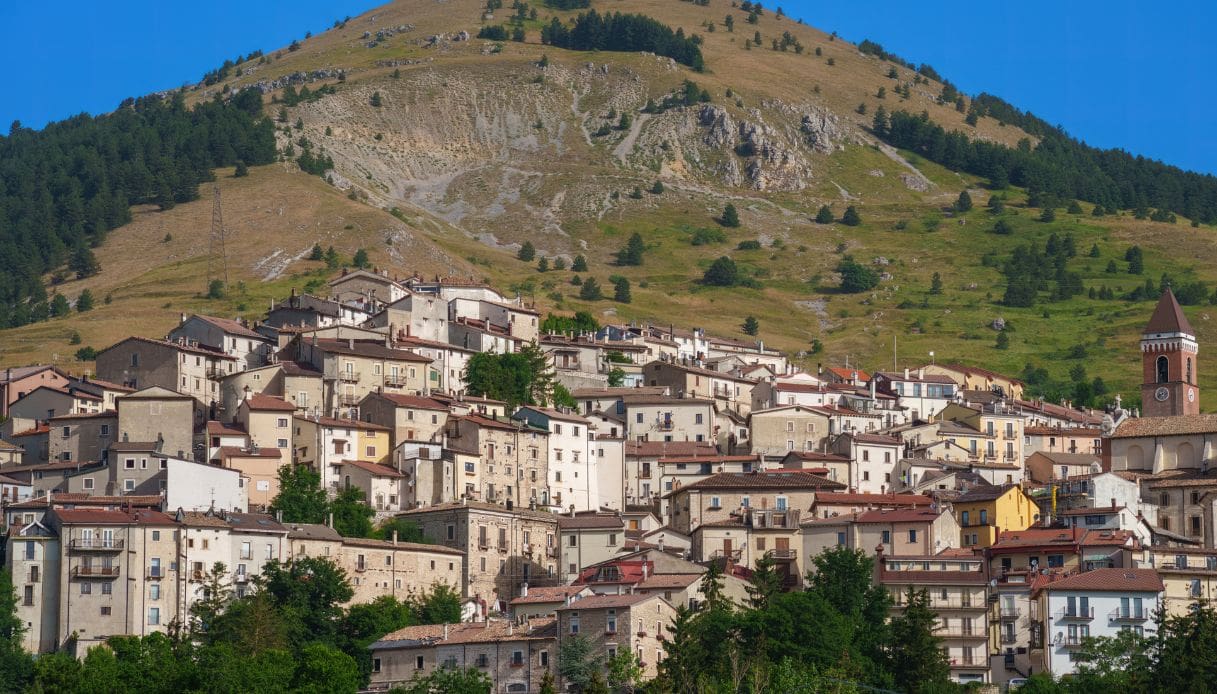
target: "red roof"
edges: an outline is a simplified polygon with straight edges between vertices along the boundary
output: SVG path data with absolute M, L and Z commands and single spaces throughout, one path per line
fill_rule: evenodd
M 281 398 L 262 394 L 251 394 L 244 402 L 251 410 L 283 411 L 288 412 L 292 412 L 296 410 L 296 406 L 288 402 Z
M 266 337 L 252 330 L 240 322 L 236 320 L 196 314 L 195 317 L 216 327 L 229 334 L 238 335 L 243 337 L 256 339 L 262 341 L 267 341 Z
M 320 416 L 307 416 L 298 414 L 294 416 L 296 420 L 308 422 L 331 428 L 346 428 L 367 430 L 374 431 L 389 431 L 389 428 L 372 423 L 349 419 L 342 419 Z
M 1044 585 L 1043 589 L 1051 591 L 1066 591 L 1070 590 L 1087 591 L 1157 592 L 1164 591 L 1164 585 L 1157 571 L 1152 569 L 1101 568 L 1062 578 Z
M 893 493 L 883 494 L 847 492 L 818 492 L 815 497 L 815 504 L 845 504 L 891 506 L 930 506 L 934 500 L 928 496 L 920 494 L 897 494 Z
M 375 396 L 383 398 L 399 406 L 420 409 L 447 411 L 447 407 L 441 403 L 431 398 L 422 396 L 390 393 L 379 393 Z
M 404 477 L 401 473 L 395 469 L 386 465 L 360 460 L 343 460 L 341 464 L 347 465 L 361 469 L 378 476 L 389 477 Z
M 218 449 L 221 458 L 273 458 L 277 459 L 282 458 L 282 451 L 278 448 L 260 448 L 255 451 L 235 446 L 223 446 Z
M 574 596 L 588 588 L 584 586 L 577 586 L 568 585 L 564 586 L 528 588 L 528 596 L 516 597 L 510 601 L 510 605 L 532 604 L 539 603 L 564 602 L 569 597 Z
M 208 435 L 231 436 L 238 436 L 243 437 L 247 435 L 245 431 L 239 428 L 239 425 L 235 423 L 227 425 L 217 421 L 212 420 L 207 422 L 206 427 Z
M 1175 297 L 1172 291 L 1168 286 L 1161 296 L 1144 331 L 1144 334 L 1169 333 L 1182 333 L 1195 336 L 1195 332 L 1187 319 Z
M 605 608 L 621 608 L 630 607 L 639 603 L 659 597 L 652 594 L 645 594 L 636 593 L 632 594 L 608 595 L 595 595 L 586 597 L 558 610 L 585 610 Z
M 866 372 L 860 369 L 856 369 L 841 367 L 829 367 L 828 371 L 845 380 L 852 380 L 855 372 L 859 380 L 865 382 L 870 380 L 870 375 Z
M 856 522 L 861 523 L 898 523 L 921 522 L 932 523 L 941 515 L 940 511 L 925 509 L 898 509 L 894 510 L 874 510 L 863 513 L 857 517 Z

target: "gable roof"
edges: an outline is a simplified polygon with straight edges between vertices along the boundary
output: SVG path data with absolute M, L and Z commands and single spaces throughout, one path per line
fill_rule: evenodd
M 240 322 L 236 320 L 204 315 L 196 314 L 191 318 L 196 318 L 213 326 L 227 333 L 264 342 L 269 342 L 267 337 L 250 329 Z
M 557 602 L 563 602 L 567 599 L 589 589 L 586 585 L 562 585 L 564 586 L 528 588 L 528 596 L 516 597 L 510 601 L 509 605 L 518 605 Z
M 150 338 L 139 336 L 130 336 L 102 350 L 98 354 L 105 353 L 131 341 L 134 341 L 171 349 L 181 352 L 236 362 L 236 358 L 222 352 L 200 345 L 187 344 L 184 340 L 180 342 Z
M 447 411 L 448 409 L 445 405 L 431 398 L 422 396 L 392 393 L 377 393 L 373 392 L 368 395 L 371 397 L 381 398 L 390 402 L 397 406 L 428 410 Z
M 846 485 L 809 472 L 796 470 L 776 470 L 762 474 L 757 472 L 743 473 L 717 473 L 699 481 L 674 490 L 669 495 L 688 490 L 751 489 L 771 489 L 775 490 L 792 489 L 844 489 Z
M 250 410 L 294 412 L 297 407 L 293 404 L 288 402 L 281 398 L 258 393 L 254 393 L 247 398 L 243 400 L 243 404 L 247 406 Z
M 1159 592 L 1164 591 L 1164 585 L 1157 571 L 1152 569 L 1101 568 L 1066 577 L 1046 584 L 1041 588 L 1052 592 L 1069 590 L 1092 591 Z
M 1168 286 L 1161 296 L 1143 332 L 1145 334 L 1180 333 L 1194 336 L 1196 333 L 1188 321 L 1171 289 Z
M 933 499 L 927 495 L 910 493 L 904 494 L 889 493 L 883 494 L 848 492 L 818 492 L 815 497 L 815 505 L 842 504 L 912 506 L 928 506 L 934 503 Z
M 1111 438 L 1133 438 L 1178 435 L 1203 434 L 1217 432 L 1217 414 L 1195 414 L 1171 416 L 1128 418 L 1117 427 Z
M 430 364 L 433 360 L 409 350 L 387 347 L 380 341 L 353 339 L 349 340 L 329 339 L 319 339 L 315 343 L 316 348 L 331 354 L 342 354 L 388 360 L 426 363 Z
M 404 477 L 402 473 L 395 469 L 386 465 L 359 460 L 343 460 L 340 464 L 352 466 L 378 476 L 396 478 Z

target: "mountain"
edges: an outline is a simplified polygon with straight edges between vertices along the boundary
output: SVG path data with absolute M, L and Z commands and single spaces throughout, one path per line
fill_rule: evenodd
M 751 24 L 748 12 L 716 2 L 592 0 L 591 10 L 643 14 L 687 37 L 700 36 L 701 72 L 655 53 L 569 50 L 541 44 L 542 32 L 555 16 L 567 27 L 584 11 L 526 5 L 519 25 L 510 6 L 487 13 L 485 2 L 408 0 L 337 21 L 330 30 L 219 69 L 183 94 L 192 105 L 255 88 L 263 94 L 281 160 L 237 178 L 227 166 L 199 185 L 197 199 L 164 210 L 144 203 L 95 250 L 100 273 L 51 288 L 74 300 L 86 287 L 98 298 L 95 310 L 3 331 L 0 361 L 7 364 L 72 355 L 81 345 L 100 348 L 129 333 L 162 334 L 183 311 L 255 316 L 293 287 L 318 286 L 328 270 L 307 257 L 314 244 L 331 245 L 347 260 L 364 248 L 374 264 L 400 273 L 472 275 L 525 294 L 546 311 L 591 310 L 604 320 L 656 320 L 739 337 L 746 316 L 759 320 L 759 340 L 793 352 L 806 351 L 805 366 L 849 362 L 873 367 L 953 360 L 1019 374 L 1029 362 L 1045 368 L 1049 397 L 1089 397 L 1095 375 L 1136 400 L 1137 338 L 1165 273 L 1175 286 L 1208 282 L 1190 292 L 1207 306 L 1216 278 L 1212 227 L 1190 227 L 1186 211 L 1212 222 L 1206 180 L 1091 151 L 998 99 L 958 97 L 930 66 L 914 67 L 873 43 L 853 44 L 765 9 Z M 632 303 L 581 300 L 570 269 L 542 273 L 515 255 L 527 240 L 550 265 L 585 255 L 592 276 L 612 295 L 611 276 L 630 280 Z M 214 185 L 220 186 L 231 288 L 225 299 L 205 299 Z M 1006 260 L 1033 243 L 1037 248 L 1009 273 L 1060 264 L 1032 279 L 1031 306 L 1006 306 Z M 836 270 L 846 256 L 883 277 L 873 290 L 841 294 Z M 992 150 L 1010 167 L 1005 212 L 995 216 L 986 206 L 994 179 Z M 732 257 L 744 282 L 739 287 L 703 285 L 703 272 L 722 255 Z M 892 148 L 871 129 L 879 108 L 911 115 L 888 139 L 911 149 Z M 636 232 L 647 245 L 640 265 L 614 266 L 616 254 Z M 485 27 L 524 28 L 524 42 L 476 38 Z M 1214 335 L 1203 309 L 1189 309 L 1203 342 Z M 1133 184 L 1150 177 L 1177 183 L 1174 195 Z M 1125 254 L 1133 244 L 1142 249 L 1143 272 L 1130 275 Z M 727 228 L 718 221 L 728 203 L 737 208 L 741 226 Z M 1051 236 L 1077 253 L 1043 256 Z M 998 350 L 994 321 L 1005 322 L 1009 346 Z M 951 209 L 965 189 L 974 203 L 970 212 Z M 850 205 L 861 215 L 857 227 L 839 222 Z M 928 131 L 932 125 L 964 134 L 956 141 Z M 827 204 L 835 221 L 816 224 L 816 213 Z M 1123 211 L 1093 217 L 1095 202 Z M 1044 206 L 1056 206 L 1054 221 L 1040 221 Z M 1058 283 L 1083 290 L 1062 299 Z M 999 218 L 1012 233 L 992 233 Z

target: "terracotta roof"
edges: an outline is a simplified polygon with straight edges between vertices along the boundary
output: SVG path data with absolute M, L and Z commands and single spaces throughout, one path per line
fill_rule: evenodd
M 680 491 L 730 489 L 772 489 L 776 490 L 789 489 L 844 489 L 845 485 L 811 473 L 795 470 L 781 470 L 769 474 L 747 473 L 718 473 L 668 493 L 672 494 Z
M 117 417 L 117 413 L 112 410 L 94 413 L 79 413 L 59 415 L 47 421 L 56 422 L 64 420 L 75 420 L 101 418 L 113 418 Z
M 281 449 L 273 447 L 262 447 L 254 450 L 237 446 L 222 446 L 218 450 L 221 459 L 236 458 L 260 458 L 281 459 L 283 456 Z
M 879 523 L 898 523 L 921 522 L 933 523 L 944 512 L 928 509 L 895 509 L 893 510 L 872 510 L 857 515 L 856 522 L 868 524 Z
M 644 366 L 649 367 L 655 366 L 655 370 L 664 369 L 671 369 L 716 378 L 751 384 L 756 384 L 758 381 L 754 379 L 737 376 L 727 373 L 690 365 L 670 362 L 653 361 Z
M 451 502 L 419 507 L 400 512 L 397 516 L 413 516 L 431 513 L 472 512 L 491 512 L 522 516 L 537 520 L 556 523 L 557 516 L 547 512 L 531 510 L 527 508 L 516 507 L 509 509 L 505 506 L 484 502 L 467 501 L 463 502 Z
M 63 524 L 124 525 L 140 522 L 152 522 L 160 524 L 174 524 L 173 518 L 157 512 L 153 515 L 136 514 L 123 511 L 100 509 L 68 509 L 56 508 L 51 511 Z
M 557 516 L 559 530 L 600 529 L 619 529 L 624 527 L 624 523 L 618 515 L 597 514 L 577 515 L 573 517 L 566 515 Z
M 292 412 L 296 410 L 295 405 L 281 398 L 262 394 L 255 393 L 243 400 L 244 404 L 252 410 L 277 411 Z
M 481 427 L 496 428 L 496 429 L 514 431 L 529 431 L 535 433 L 541 433 L 548 434 L 547 430 L 535 427 L 521 420 L 505 420 L 476 413 L 473 413 L 458 417 L 453 417 L 454 420 L 461 420 L 468 421 Z
M 1089 427 L 1074 427 L 1070 428 L 1057 426 L 1048 426 L 1030 425 L 1024 427 L 1024 434 L 1030 436 L 1042 435 L 1051 436 L 1098 438 L 1103 434 L 1100 429 Z
M 386 347 L 381 341 L 361 340 L 316 339 L 316 347 L 328 353 L 344 354 L 390 360 L 429 363 L 434 360 L 408 350 Z
M 564 412 L 558 409 L 528 405 L 521 408 L 530 410 L 544 415 L 552 419 L 583 424 L 585 425 L 590 424 L 589 420 L 573 412 Z
M 443 625 L 425 625 L 406 627 L 388 634 L 369 646 L 373 650 L 411 646 L 432 646 L 437 644 L 450 645 L 551 639 L 556 637 L 557 630 L 556 621 L 552 618 L 530 620 L 527 627 L 517 627 L 511 620 L 501 620 Z
M 626 387 L 594 388 L 576 389 L 570 393 L 576 399 L 597 399 L 616 398 L 631 394 L 644 395 L 662 395 L 668 391 L 667 386 L 642 386 L 638 387 Z
M 652 395 L 641 394 L 637 395 L 622 395 L 621 399 L 627 407 L 633 405 L 662 405 L 679 406 L 683 405 L 704 406 L 711 406 L 715 403 L 712 399 L 690 398 L 681 398 L 664 395 Z
M 920 494 L 900 494 L 892 493 L 884 494 L 845 492 L 816 492 L 814 504 L 846 504 L 900 506 L 928 506 L 933 504 L 933 498 Z
M 916 370 L 910 370 L 907 377 L 901 372 L 894 372 L 882 371 L 875 374 L 892 381 L 937 383 L 954 385 L 956 383 L 947 376 L 923 373 L 919 376 Z
M 341 464 L 351 466 L 365 471 L 378 476 L 396 478 L 403 477 L 402 473 L 389 466 L 371 462 L 359 460 L 343 460 Z
M 434 399 L 427 397 L 412 395 L 389 393 L 374 393 L 373 396 L 385 399 L 400 407 L 406 407 L 430 410 L 447 411 L 448 407 Z
M 239 436 L 243 437 L 247 435 L 245 431 L 239 428 L 236 423 L 226 425 L 217 421 L 211 420 L 206 423 L 206 430 L 209 435 L 230 436 Z
M 461 550 L 441 545 L 399 541 L 395 543 L 391 540 L 383 540 L 368 538 L 355 538 L 342 538 L 342 544 L 346 546 L 352 546 L 390 550 L 403 551 L 430 552 L 463 557 L 465 553 Z
M 828 371 L 841 378 L 847 380 L 852 380 L 855 372 L 859 380 L 865 382 L 870 380 L 870 376 L 865 370 L 843 367 L 828 367 Z
M 1217 432 L 1217 414 L 1196 414 L 1171 416 L 1130 418 L 1121 423 L 1113 434 L 1111 438 L 1124 438 L 1200 434 L 1204 434 Z
M 1057 512 L 1056 515 L 1061 516 L 1109 515 L 1125 509 L 1125 506 L 1106 506 L 1108 507 L 1084 508 L 1075 508 Z
M 289 538 L 296 539 L 338 541 L 343 539 L 341 535 L 332 528 L 323 524 L 289 523 Z
M 569 606 L 560 607 L 558 611 L 575 610 L 584 610 L 608 608 L 621 608 L 630 607 L 637 604 L 658 597 L 654 595 L 633 593 L 635 594 L 603 595 L 594 595 L 583 598 Z
M 1039 451 L 1032 455 L 1039 455 L 1058 465 L 1087 465 L 1101 462 L 1100 456 L 1090 454 L 1084 454 L 1060 452 Z
M 281 360 L 276 364 L 281 367 L 284 374 L 291 376 L 314 377 L 320 378 L 323 375 L 321 371 L 317 369 L 310 364 L 289 360 Z
M 227 333 L 236 335 L 261 341 L 268 341 L 265 336 L 252 330 L 236 320 L 203 315 L 196 313 L 193 317 L 197 318 L 218 328 Z
M 567 585 L 565 586 L 528 588 L 528 596 L 516 597 L 510 601 L 509 605 L 519 605 L 558 602 L 564 602 L 568 597 L 572 597 L 588 589 L 586 585 Z
M 229 524 L 219 515 L 210 511 L 183 511 L 181 515 L 183 519 L 183 524 L 190 527 L 205 527 L 228 528 Z
M 0 450 L 9 451 L 18 451 L 23 450 L 21 447 L 4 440 L 0 438 Z
M 1154 475 L 1147 481 L 1146 486 L 1151 489 L 1187 487 L 1203 487 L 1217 484 L 1217 470 L 1203 472 L 1198 470 L 1186 470 L 1184 471 L 1173 471 L 1169 473 Z
M 849 435 L 856 441 L 861 443 L 877 445 L 895 445 L 897 446 L 901 444 L 901 440 L 897 437 L 871 433 L 864 433 L 850 432 Z
M 804 407 L 817 413 L 829 416 L 842 416 L 869 417 L 877 419 L 881 419 L 882 415 L 862 412 L 846 407 L 838 405 L 829 406 L 825 405 L 813 405 Z
M 1162 294 L 1143 332 L 1145 334 L 1182 333 L 1193 336 L 1196 334 L 1186 317 L 1175 297 L 1172 290 L 1168 287 Z
M 285 532 L 289 529 L 279 522 L 272 516 L 265 514 L 230 512 L 225 512 L 224 518 L 230 527 L 239 530 L 247 530 L 269 532 Z
M 1137 592 L 1162 592 L 1164 585 L 1157 571 L 1152 569 L 1100 568 L 1059 579 L 1044 585 L 1041 589 L 1051 591 L 1114 591 Z
M 1014 488 L 1014 485 L 989 486 L 988 487 L 974 488 L 966 492 L 955 499 L 955 503 L 970 503 L 995 500 L 1003 496 L 1009 491 Z
M 200 346 L 186 345 L 188 344 L 137 336 L 130 336 L 102 350 L 98 354 L 110 351 L 131 340 L 173 349 L 177 351 L 231 361 L 235 361 L 235 358 L 219 351 Z
M 30 365 L 32 366 L 14 367 L 0 369 L 0 383 L 5 383 L 22 379 L 36 374 L 46 370 L 53 370 L 65 376 L 67 375 L 55 367 L 50 365 Z
M 661 590 L 677 588 L 686 588 L 694 583 L 704 574 L 696 573 L 691 574 L 679 573 L 677 574 L 663 574 L 653 575 L 644 581 L 635 585 L 635 590 Z
M 7 505 L 8 509 L 45 508 L 51 505 L 63 507 L 96 506 L 110 506 L 119 507 L 124 505 L 154 507 L 159 507 L 162 501 L 160 495 L 139 495 L 117 496 L 90 495 L 82 493 L 57 492 L 52 494 L 49 501 L 46 495 Z M 23 466 L 17 469 L 25 469 L 30 466 Z M 5 472 L 14 472 L 12 468 Z
M 789 451 L 783 458 L 793 457 L 803 461 L 824 462 L 849 462 L 850 458 L 841 455 L 811 451 Z
M 662 465 L 667 464 L 681 464 L 694 463 L 699 464 L 704 463 L 709 464 L 731 462 L 754 462 L 758 461 L 758 455 L 717 455 L 713 456 L 684 456 L 666 457 L 658 459 L 658 464 Z

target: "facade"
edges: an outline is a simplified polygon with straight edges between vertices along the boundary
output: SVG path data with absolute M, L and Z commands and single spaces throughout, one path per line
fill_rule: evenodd
M 226 354 L 236 360 L 237 371 L 256 368 L 265 364 L 270 350 L 270 340 L 252 329 L 243 321 L 194 314 L 188 318 L 183 314 L 180 324 L 172 329 L 166 338 L 171 342 L 186 341 Z
M 1199 390 L 1197 383 L 1198 365 L 1197 361 L 1198 345 L 1195 333 L 1171 290 L 1168 286 L 1163 293 L 1143 332 L 1140 344 L 1142 355 L 1143 377 L 1141 389 L 1142 408 L 1146 417 L 1165 417 L 1183 415 L 1196 415 L 1200 413 Z
M 559 578 L 562 583 L 569 583 L 577 578 L 582 570 L 588 566 L 612 559 L 623 549 L 625 537 L 625 524 L 619 514 L 589 512 L 581 514 L 560 515 L 557 520 L 559 535 Z
M 1038 519 L 1039 510 L 1034 501 L 1017 485 L 976 488 L 961 495 L 953 501 L 954 512 L 962 532 L 960 547 L 981 548 L 988 547 L 994 543 L 1001 532 L 1008 530 L 1026 530 Z
M 636 655 L 641 665 L 643 681 L 653 679 L 658 673 L 658 666 L 664 656 L 663 639 L 676 616 L 676 609 L 659 594 L 599 595 L 585 598 L 557 610 L 559 642 L 566 636 L 583 635 L 591 639 L 593 646 L 591 657 L 610 659 L 621 650 L 628 650 Z
M 341 419 L 319 416 L 297 416 L 293 420 L 294 459 L 296 463 L 310 466 L 320 475 L 323 488 L 332 494 L 337 493 L 342 477 L 342 463 L 348 460 L 359 460 L 374 463 L 386 462 L 391 458 L 390 431 L 387 427 L 351 419 Z
M 880 546 L 888 556 L 930 556 L 959 546 L 959 526 L 951 512 L 923 508 L 919 509 L 883 509 L 808 520 L 801 525 L 803 552 L 808 557 L 813 557 L 827 550 L 841 546 L 870 553 Z
M 218 406 L 219 399 L 218 379 L 237 371 L 237 360 L 225 353 L 202 346 L 196 340 L 184 338 L 172 341 L 132 336 L 99 352 L 96 359 L 97 373 L 100 378 L 134 389 L 157 387 L 190 396 L 206 407 Z
M 600 497 L 592 450 L 594 431 L 590 421 L 574 413 L 560 409 L 531 406 L 523 406 L 511 417 L 547 432 L 547 473 L 549 497 L 549 505 L 559 511 L 596 509 Z
M 69 376 L 56 367 L 48 365 L 36 365 L 21 367 L 10 367 L 0 370 L 0 418 L 9 418 L 9 406 L 35 389 L 42 386 L 59 389 L 66 387 L 70 381 Z
M 449 417 L 446 434 L 447 448 L 456 452 L 479 457 L 480 463 L 466 461 L 464 474 L 473 473 L 480 478 L 481 488 L 475 490 L 474 498 L 489 503 L 511 503 L 517 507 L 550 504 L 548 481 L 548 431 L 520 420 L 507 420 L 472 414 L 461 417 Z
M 749 417 L 751 452 L 769 459 L 779 459 L 792 451 L 821 451 L 821 443 L 829 432 L 829 418 L 823 413 L 801 405 L 785 405 L 769 409 L 752 411 Z
M 778 511 L 809 508 L 816 492 L 843 490 L 845 486 L 809 472 L 780 470 L 767 472 L 735 473 L 718 473 L 698 482 L 665 495 L 670 503 L 669 525 L 679 533 L 690 534 L 702 524 L 729 520 L 732 514 L 744 509 L 772 509 Z M 730 542 L 723 544 L 723 553 L 729 556 L 734 552 Z
M 360 419 L 391 429 L 393 445 L 398 446 L 405 442 L 442 442 L 443 431 L 448 417 L 448 408 L 443 404 L 428 397 L 395 393 L 375 392 L 366 396 L 359 404 Z

